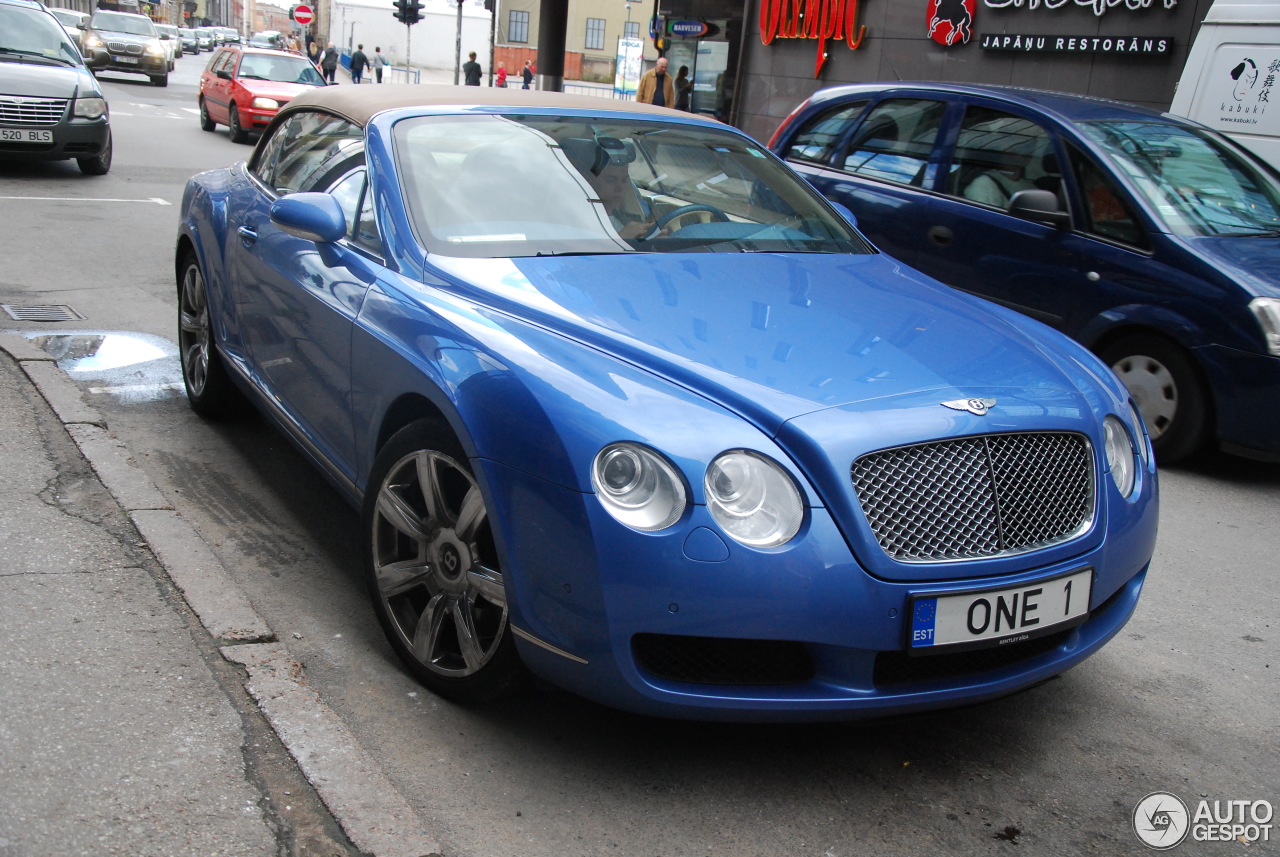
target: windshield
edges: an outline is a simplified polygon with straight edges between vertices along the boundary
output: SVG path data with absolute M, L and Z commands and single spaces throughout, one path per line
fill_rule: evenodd
M 1082 131 L 1103 147 L 1121 173 L 1126 175 L 1174 233 L 1204 236 L 1251 236 L 1280 234 L 1280 184 L 1213 132 L 1165 123 L 1125 122 L 1081 123 Z
M 44 11 L 16 6 L 4 5 L 0 7 L 0 58 L 7 60 L 47 60 L 70 64 L 80 64 L 80 52 L 70 40 L 67 32 L 57 21 Z
M 526 116 L 471 115 L 414 118 L 395 125 L 395 152 L 412 218 L 429 251 L 451 256 L 489 257 L 640 252 L 808 252 L 863 253 L 872 252 L 843 219 L 834 214 L 812 190 L 753 141 L 732 132 L 649 118 L 632 120 Z
M 324 80 L 313 64 L 300 57 L 247 54 L 241 59 L 238 75 L 241 79 L 253 79 L 320 86 L 324 84 Z
M 124 13 L 106 12 L 100 11 L 94 14 L 91 24 L 93 29 L 142 36 L 154 37 L 156 34 L 151 20 L 143 16 Z

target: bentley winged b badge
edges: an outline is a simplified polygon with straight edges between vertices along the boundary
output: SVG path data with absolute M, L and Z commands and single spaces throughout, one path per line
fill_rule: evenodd
M 957 410 L 966 411 L 976 416 L 984 416 L 990 408 L 994 407 L 997 402 L 995 398 L 970 398 L 943 402 L 939 403 L 945 407 Z

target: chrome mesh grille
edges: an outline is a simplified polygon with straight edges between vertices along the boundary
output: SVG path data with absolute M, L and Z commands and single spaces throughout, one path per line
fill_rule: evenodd
M 69 99 L 7 96 L 0 95 L 0 124 L 29 126 L 56 125 L 66 113 Z
M 145 46 L 135 43 L 129 43 L 118 41 L 110 41 L 107 46 L 112 53 L 120 54 L 141 55 Z
M 854 489 L 879 544 L 894 559 L 906 562 L 961 560 L 1022 553 L 1065 541 L 1082 533 L 1093 520 L 1095 492 L 1090 442 L 1080 434 L 1043 432 L 992 435 L 921 444 L 876 452 L 860 457 L 851 468 Z

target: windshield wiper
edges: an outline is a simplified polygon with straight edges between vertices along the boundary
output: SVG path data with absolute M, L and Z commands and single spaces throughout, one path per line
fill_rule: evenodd
M 8 54 L 21 57 L 29 57 L 45 61 L 49 61 L 62 63 L 70 65 L 74 65 L 74 61 L 58 56 L 53 56 L 37 51 L 32 51 L 23 49 L 0 46 L 0 54 Z

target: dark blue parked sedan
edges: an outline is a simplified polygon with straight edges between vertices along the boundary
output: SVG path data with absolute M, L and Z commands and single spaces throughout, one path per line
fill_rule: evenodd
M 851 718 L 997 698 L 1053 676 L 1096 652 L 1134 612 L 1153 551 L 1157 518 L 1156 469 L 1144 427 L 1123 385 L 1087 350 L 1033 320 L 942 286 L 872 249 L 839 213 L 758 143 L 716 122 L 644 105 L 516 90 L 384 86 L 323 88 L 294 99 L 268 127 L 250 161 L 193 177 L 184 195 L 176 257 L 182 362 L 189 402 L 202 415 L 223 416 L 245 394 L 277 423 L 358 508 L 370 599 L 392 647 L 419 681 L 455 701 L 487 701 L 517 689 L 530 672 L 603 703 L 635 711 L 692 718 L 781 719 Z
M 1140 406 L 1161 462 L 1175 461 L 1214 441 L 1232 453 L 1280 461 L 1280 186 L 1274 173 L 1230 140 L 1188 120 L 1110 101 L 1022 89 L 938 84 L 885 83 L 837 87 L 819 92 L 793 112 L 774 135 L 770 145 L 824 194 L 854 210 L 860 230 L 880 248 L 942 282 L 995 301 L 1050 324 L 1088 346 L 1119 374 Z

